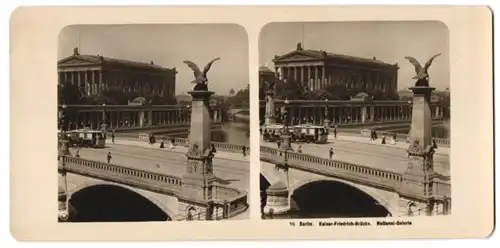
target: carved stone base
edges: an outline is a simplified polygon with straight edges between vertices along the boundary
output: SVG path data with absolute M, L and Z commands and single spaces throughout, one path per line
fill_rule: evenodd
M 177 212 L 177 216 L 176 220 L 181 221 L 198 221 L 209 220 L 211 215 L 211 210 L 210 204 L 199 204 L 185 200 L 181 199 L 179 199 Z
M 433 215 L 433 207 L 434 205 L 432 201 L 421 201 L 404 197 L 405 196 L 400 196 L 399 205 L 398 207 L 399 211 L 399 216 L 397 217 L 416 216 L 428 216 Z
M 287 186 L 282 182 L 280 181 L 270 186 L 266 191 L 267 195 L 266 205 L 264 208 L 264 214 L 269 215 L 275 215 L 287 213 L 290 209 L 289 202 L 289 192 Z
M 293 149 L 291 145 L 291 137 L 290 135 L 286 133 L 287 134 L 282 134 L 281 137 L 282 142 L 280 146 L 280 150 L 285 151 L 293 151 Z

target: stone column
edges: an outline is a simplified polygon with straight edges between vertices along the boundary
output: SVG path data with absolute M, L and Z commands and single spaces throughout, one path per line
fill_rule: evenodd
M 312 79 L 311 74 L 311 66 L 306 67 L 308 68 L 308 72 L 307 76 L 308 74 L 307 80 L 307 84 L 309 89 L 311 89 L 313 85 L 311 85 L 311 77 Z
M 315 71 L 314 74 L 314 78 L 313 83 L 314 81 L 313 89 L 316 90 L 318 89 L 319 74 L 318 70 L 318 66 L 316 66 L 314 67 Z
M 322 70 L 321 81 L 320 88 L 324 88 L 325 86 L 326 77 L 325 76 L 325 66 L 322 66 Z
M 410 145 L 407 151 L 408 152 L 409 166 L 403 174 L 403 179 L 399 189 L 400 203 L 400 208 L 408 208 L 409 214 L 415 215 L 414 211 L 424 208 L 424 211 L 418 211 L 420 214 L 431 215 L 434 203 L 431 199 L 433 197 L 432 186 L 432 181 L 438 175 L 434 172 L 433 165 L 433 158 L 434 150 L 432 147 L 432 139 L 431 134 L 432 122 L 430 104 L 430 94 L 435 88 L 424 86 L 409 88 L 414 92 L 413 101 L 413 111 L 410 134 Z M 408 203 L 410 200 L 411 204 Z
M 374 122 L 375 120 L 375 106 L 372 105 L 370 108 L 371 108 L 370 113 L 371 117 L 370 118 L 370 122 Z
M 153 125 L 153 112 L 154 111 L 150 110 L 148 112 L 148 125 L 151 126 Z
M 301 70 L 300 75 L 301 85 L 304 84 L 304 66 L 301 66 L 300 69 Z
M 212 196 L 213 192 L 213 182 L 217 181 L 213 173 L 213 167 L 212 162 L 213 154 L 211 151 L 210 125 L 211 125 L 209 99 L 215 92 L 205 91 L 193 91 L 188 92 L 192 97 L 192 106 L 191 110 L 194 117 L 190 124 L 190 129 L 189 142 L 190 146 L 187 153 L 187 162 L 186 171 L 182 177 L 182 185 L 178 194 L 178 219 L 181 219 L 188 215 L 189 211 L 194 210 L 202 215 L 202 219 L 210 220 L 213 202 Z
M 361 108 L 361 121 L 362 123 L 366 123 L 367 111 L 367 106 L 363 105 Z

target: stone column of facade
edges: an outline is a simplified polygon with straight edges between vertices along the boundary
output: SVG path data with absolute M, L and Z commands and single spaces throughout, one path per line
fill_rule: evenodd
M 301 84 L 304 84 L 304 66 L 301 66 L 300 69 L 300 80 Z
M 182 185 L 178 197 L 178 219 L 183 219 L 193 208 L 197 213 L 201 213 L 202 218 L 207 220 L 212 216 L 213 206 L 213 198 L 212 194 L 213 188 L 213 183 L 217 180 L 213 173 L 211 142 L 210 127 L 211 123 L 210 118 L 210 112 L 209 99 L 215 92 L 205 91 L 192 91 L 188 92 L 192 97 L 192 106 L 191 110 L 192 120 L 190 124 L 190 129 L 189 142 L 190 146 L 187 153 L 187 168 L 182 178 Z
M 326 79 L 325 74 L 325 67 L 323 64 L 322 68 L 321 81 L 320 88 L 325 88 L 325 83 Z
M 434 204 L 432 200 L 432 184 L 433 180 L 438 174 L 434 172 L 433 165 L 433 158 L 434 150 L 432 147 L 432 139 L 431 134 L 432 122 L 430 104 L 430 94 L 435 88 L 424 86 L 409 88 L 414 92 L 413 101 L 413 111 L 410 134 L 410 145 L 407 151 L 409 160 L 408 167 L 403 174 L 403 179 L 399 190 L 401 214 L 413 215 L 417 214 L 432 215 Z
M 367 114 L 367 106 L 363 105 L 361 108 L 361 123 L 365 123 L 368 121 L 366 120 Z
M 313 88 L 312 87 L 311 82 L 311 77 L 312 79 L 311 74 L 311 66 L 307 66 L 308 70 L 307 76 L 308 74 L 307 80 L 307 84 L 309 89 Z
M 319 74 L 318 70 L 318 66 L 315 66 L 314 68 L 314 72 L 313 89 L 316 90 L 318 89 Z

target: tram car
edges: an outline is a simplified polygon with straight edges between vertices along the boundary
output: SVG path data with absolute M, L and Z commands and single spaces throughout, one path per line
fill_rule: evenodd
M 306 125 L 299 125 L 293 126 L 293 131 L 295 139 L 295 141 L 309 143 L 323 144 L 328 142 L 328 136 L 329 132 L 328 129 L 323 126 L 304 124 Z
M 83 147 L 100 148 L 104 148 L 106 143 L 106 139 L 105 139 L 103 131 L 99 130 L 93 130 L 86 128 L 82 129 L 74 130 L 71 131 L 71 138 L 72 142 L 70 143 L 76 143 L 78 146 Z

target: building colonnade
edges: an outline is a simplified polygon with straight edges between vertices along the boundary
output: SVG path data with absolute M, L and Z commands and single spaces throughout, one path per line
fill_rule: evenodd
M 134 109 L 126 108 L 121 109 L 114 107 L 110 109 L 105 109 L 104 107 L 96 108 L 92 106 L 85 107 L 79 106 L 76 110 L 74 115 L 72 115 L 72 119 L 68 121 L 68 129 L 78 129 L 86 127 L 95 130 L 100 129 L 102 124 L 106 123 L 108 129 L 139 128 L 151 126 L 184 125 L 190 124 L 191 120 L 191 112 L 190 108 L 166 109 L 156 109 L 138 108 Z M 222 122 L 221 108 L 215 108 L 211 110 L 211 122 L 218 123 Z M 70 105 L 65 108 L 76 108 Z
M 319 103 L 315 104 L 308 104 L 303 101 L 294 104 L 294 101 L 289 101 L 287 108 L 291 125 L 311 124 L 318 125 L 323 125 L 325 119 L 328 119 L 331 125 L 340 124 L 353 124 L 398 121 L 410 121 L 412 114 L 412 105 L 407 103 L 397 103 L 391 104 L 387 103 L 381 104 L 355 104 L 346 102 L 342 103 L 323 104 Z M 431 112 L 433 119 L 439 119 L 443 118 L 443 106 L 436 104 L 431 106 Z M 274 102 L 275 106 L 275 113 L 279 113 L 284 105 L 282 100 L 278 102 Z M 264 110 L 266 106 L 260 106 Z

